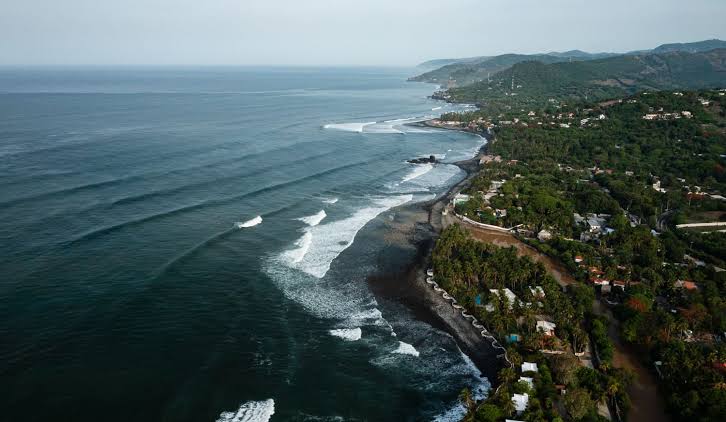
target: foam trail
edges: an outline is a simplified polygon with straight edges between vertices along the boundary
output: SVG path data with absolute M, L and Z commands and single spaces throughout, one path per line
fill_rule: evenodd
M 431 109 L 433 111 L 442 109 L 442 108 L 440 105 L 439 107 L 435 107 Z
M 254 218 L 244 222 L 238 222 L 234 225 L 238 228 L 246 228 L 253 227 L 262 223 L 262 216 L 258 216 Z
M 309 250 L 313 240 L 313 235 L 311 231 L 306 231 L 302 237 L 294 244 L 298 247 L 294 249 L 286 252 L 285 252 L 284 256 L 289 259 L 294 263 L 298 263 L 301 262 Z
M 393 207 L 405 204 L 413 199 L 413 195 L 409 194 L 378 199 L 373 201 L 372 206 L 358 210 L 350 217 L 340 220 L 307 228 L 303 237 L 296 242 L 296 248 L 282 253 L 280 257 L 283 265 L 300 270 L 317 278 L 323 278 L 328 271 L 333 260 L 353 243 L 359 230 L 375 217 Z
M 404 183 L 412 180 L 422 176 L 430 171 L 434 168 L 432 164 L 422 164 L 420 165 L 416 165 L 412 171 L 402 179 L 402 183 Z
M 400 341 L 399 342 L 399 347 L 391 353 L 404 354 L 411 355 L 417 357 L 419 356 L 419 352 L 417 351 L 413 345 Z
M 327 204 L 333 204 L 337 203 L 339 199 L 336 197 L 331 198 L 324 199 L 321 201 Z
M 262 401 L 252 401 L 242 404 L 236 412 L 222 412 L 216 422 L 268 422 L 275 411 L 273 398 Z
M 377 122 L 366 122 L 362 123 L 358 122 L 352 123 L 330 124 L 323 125 L 323 128 L 326 129 L 338 130 L 342 131 L 362 133 L 365 127 L 369 125 L 375 124 Z
M 325 211 L 321 209 L 321 211 L 313 215 L 305 217 L 299 218 L 298 219 L 298 220 L 303 222 L 310 226 L 317 226 L 327 215 Z
M 355 341 L 359 340 L 362 336 L 362 331 L 360 327 L 349 329 L 334 329 L 329 331 L 331 335 L 341 338 L 348 341 Z
M 459 350 L 466 367 L 470 372 L 470 374 L 478 379 L 470 388 L 474 400 L 479 401 L 485 399 L 491 386 L 487 378 L 482 378 L 479 370 L 470 358 L 465 354 Z M 459 402 L 457 403 L 444 413 L 435 417 L 432 421 L 437 422 L 457 422 L 462 420 L 468 411 L 465 406 Z

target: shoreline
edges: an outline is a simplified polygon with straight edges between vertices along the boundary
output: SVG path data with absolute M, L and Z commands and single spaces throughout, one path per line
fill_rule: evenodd
M 436 240 L 444 227 L 441 212 L 457 193 L 467 186 L 476 174 L 479 166 L 479 156 L 484 153 L 492 138 L 491 134 L 482 134 L 451 128 L 438 129 L 454 130 L 480 136 L 487 140 L 472 158 L 453 163 L 467 174 L 462 180 L 449 187 L 444 194 L 430 201 L 397 207 L 392 210 L 404 219 L 400 230 L 414 230 L 402 234 L 415 249 L 415 256 L 403 265 L 399 271 L 386 272 L 370 276 L 367 281 L 374 295 L 402 304 L 411 310 L 416 318 L 451 335 L 463 353 L 469 357 L 483 376 L 487 377 L 491 390 L 498 386 L 497 373 L 506 362 L 500 357 L 501 351 L 496 349 L 489 340 L 481 336 L 480 331 L 445 299 L 426 283 L 426 271 L 430 266 L 431 254 Z M 425 121 L 414 124 L 430 127 Z

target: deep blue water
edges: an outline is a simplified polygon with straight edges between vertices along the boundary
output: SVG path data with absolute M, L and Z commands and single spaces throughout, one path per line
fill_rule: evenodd
M 267 420 L 274 405 L 272 420 L 424 420 L 455 411 L 456 396 L 463 387 L 483 383 L 448 335 L 417 320 L 401 305 L 376 301 L 364 280 L 375 271 L 386 246 L 385 226 L 396 217 L 395 206 L 430 199 L 464 176 L 454 165 L 415 166 L 404 160 L 437 153 L 446 163 L 470 157 L 483 141 L 471 135 L 408 127 L 403 120 L 441 113 L 450 107 L 426 98 L 432 86 L 404 82 L 412 71 L 397 69 L 230 68 L 122 69 L 0 69 L 0 412 L 6 421 L 159 421 Z

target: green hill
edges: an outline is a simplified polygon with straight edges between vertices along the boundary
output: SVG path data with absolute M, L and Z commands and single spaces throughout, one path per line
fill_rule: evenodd
M 536 60 L 545 63 L 552 63 L 570 60 L 570 56 L 558 56 L 546 54 L 529 55 L 515 54 L 504 54 L 504 55 L 459 61 L 408 79 L 412 81 L 446 84 L 459 86 L 463 86 L 486 80 L 490 75 L 508 68 L 515 64 L 527 61 Z
M 603 99 L 645 90 L 710 88 L 726 86 L 726 48 L 699 53 L 674 52 L 670 53 L 639 55 L 626 55 L 596 60 L 553 63 L 544 63 L 540 61 L 530 61 L 518 63 L 494 75 L 491 80 L 449 90 L 449 94 L 454 101 L 471 102 L 484 102 L 515 95 L 522 99 L 562 98 L 576 98 Z
M 619 53 L 590 53 L 579 50 L 573 50 L 562 52 L 552 52 L 544 54 L 506 54 L 490 57 L 474 57 L 458 59 L 447 59 L 433 60 L 423 63 L 418 67 L 426 69 L 436 68 L 427 72 L 408 79 L 412 81 L 436 83 L 449 87 L 461 87 L 487 80 L 494 74 L 510 67 L 516 64 L 528 61 L 537 61 L 547 64 L 562 62 L 587 61 L 611 58 L 625 55 L 630 56 L 644 56 L 652 54 L 660 54 L 680 52 L 695 53 L 705 52 L 716 49 L 726 48 L 726 41 L 713 39 L 699 42 L 664 44 L 652 50 L 635 51 L 623 54 Z

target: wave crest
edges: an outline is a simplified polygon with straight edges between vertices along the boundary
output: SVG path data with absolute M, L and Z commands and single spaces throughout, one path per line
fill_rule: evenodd
M 256 226 L 262 223 L 262 218 L 261 216 L 257 216 L 245 222 L 238 222 L 234 225 L 238 228 L 247 228 Z
M 362 336 L 362 331 L 360 327 L 355 328 L 333 329 L 329 331 L 331 335 L 341 338 L 348 341 L 355 341 L 359 340 Z
M 242 404 L 236 412 L 222 412 L 216 422 L 268 422 L 275 411 L 273 398 L 262 401 L 252 401 Z

